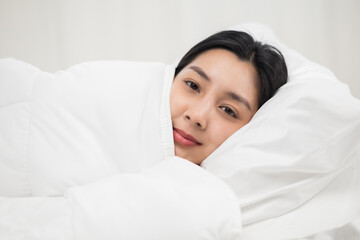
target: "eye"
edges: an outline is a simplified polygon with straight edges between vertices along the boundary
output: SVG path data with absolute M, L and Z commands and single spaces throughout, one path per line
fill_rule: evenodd
M 192 81 L 185 81 L 185 82 L 189 87 L 195 91 L 199 92 L 199 86 L 195 83 Z
M 235 113 L 230 107 L 224 106 L 220 106 L 220 110 L 221 109 L 227 114 L 234 118 L 238 118 L 237 117 Z

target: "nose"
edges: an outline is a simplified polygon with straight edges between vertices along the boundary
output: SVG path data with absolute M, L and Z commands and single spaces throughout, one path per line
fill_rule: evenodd
M 185 120 L 196 126 L 197 128 L 204 129 L 207 127 L 209 119 L 211 112 L 211 102 L 205 99 L 204 100 L 195 102 L 190 106 L 188 108 L 186 112 L 185 110 L 184 116 Z

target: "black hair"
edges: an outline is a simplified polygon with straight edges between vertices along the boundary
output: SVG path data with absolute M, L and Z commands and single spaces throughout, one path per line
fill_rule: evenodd
M 240 60 L 250 62 L 256 70 L 258 77 L 257 85 L 258 89 L 258 109 L 268 100 L 272 97 L 279 88 L 287 82 L 288 75 L 287 68 L 284 57 L 278 49 L 270 45 L 255 41 L 253 37 L 244 32 L 230 30 L 217 33 L 200 42 L 190 49 L 179 62 L 175 70 L 175 76 L 186 66 L 192 62 L 198 55 L 208 50 L 220 48 L 221 49 L 225 49 L 237 55 Z

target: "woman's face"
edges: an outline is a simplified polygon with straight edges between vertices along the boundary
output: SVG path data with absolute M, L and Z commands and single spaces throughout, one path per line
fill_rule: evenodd
M 198 56 L 182 70 L 178 73 L 173 82 L 170 95 L 170 103 L 175 149 L 175 155 L 188 160 L 198 165 L 236 131 L 248 123 L 257 110 L 257 99 L 258 95 L 256 86 L 257 76 L 256 70 L 251 63 L 242 61 L 237 56 L 231 52 L 223 49 L 213 49 L 204 52 Z

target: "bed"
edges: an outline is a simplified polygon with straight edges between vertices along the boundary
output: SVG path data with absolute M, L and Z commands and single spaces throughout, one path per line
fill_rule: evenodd
M 248 240 L 265 239 L 269 240 L 314 239 L 359 239 L 360 235 L 355 223 L 360 213 L 360 101 L 352 96 L 347 86 L 337 79 L 330 70 L 309 60 L 283 44 L 267 26 L 247 22 L 231 28 L 248 32 L 258 40 L 274 45 L 283 53 L 289 69 L 289 82 L 278 90 L 275 96 L 262 107 L 248 124 L 229 138 L 199 166 L 174 156 L 171 121 L 168 100 L 174 69 L 173 65 L 153 62 L 102 61 L 81 63 L 66 70 L 53 73 L 44 72 L 32 65 L 15 59 L 0 59 L 0 239 L 237 239 Z

